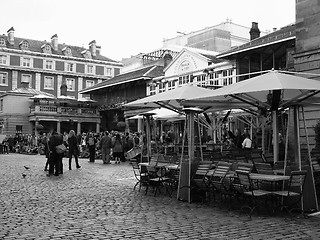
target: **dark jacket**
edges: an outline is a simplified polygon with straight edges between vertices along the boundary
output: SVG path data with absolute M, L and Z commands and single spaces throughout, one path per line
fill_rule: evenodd
M 78 154 L 77 149 L 78 151 L 78 147 L 77 140 L 76 136 L 71 136 L 73 137 L 68 137 L 69 155 L 70 154 Z
M 55 147 L 63 143 L 63 139 L 62 135 L 56 132 L 53 132 L 50 138 L 48 144 L 49 142 L 49 148 L 51 152 L 55 155 L 56 155 Z
M 112 140 L 110 136 L 109 135 L 105 135 L 101 138 L 100 143 L 100 145 L 99 143 L 101 149 L 108 149 L 112 148 Z

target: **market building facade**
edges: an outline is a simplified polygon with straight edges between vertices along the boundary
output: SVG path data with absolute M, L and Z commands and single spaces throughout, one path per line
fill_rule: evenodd
M 93 116 L 91 118 L 85 117 L 85 111 L 81 111 L 79 105 L 83 106 L 83 102 L 91 99 L 85 99 L 78 104 L 77 99 L 83 99 L 87 95 L 81 95 L 79 91 L 111 78 L 119 74 L 122 64 L 118 62 L 101 55 L 101 47 L 97 45 L 95 40 L 90 42 L 88 48 L 59 44 L 57 34 L 53 35 L 50 42 L 15 37 L 15 31 L 13 27 L 7 31 L 7 35 L 0 35 L 0 132 L 3 134 L 14 134 L 18 131 L 24 133 L 32 133 L 37 125 L 50 126 L 56 130 L 61 131 L 72 126 L 78 133 L 82 131 L 92 130 L 99 131 L 100 119 L 99 113 L 94 109 L 86 114 Z M 21 88 L 34 90 L 52 95 L 56 98 L 63 96 L 64 100 L 50 102 L 50 107 L 42 107 L 45 102 L 33 101 L 29 107 L 27 116 L 19 117 L 21 112 L 14 113 L 11 111 L 7 111 L 8 107 L 8 96 L 12 97 L 15 93 L 14 91 Z M 30 92 L 22 90 L 26 95 L 30 95 Z M 62 104 L 66 109 L 59 108 Z M 31 124 L 34 127 L 27 127 Z

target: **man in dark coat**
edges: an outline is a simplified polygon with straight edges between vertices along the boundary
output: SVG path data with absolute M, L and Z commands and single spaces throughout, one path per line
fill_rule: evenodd
M 53 175 L 57 176 L 61 173 L 62 175 L 63 171 L 62 162 L 63 154 L 58 154 L 56 151 L 56 146 L 63 144 L 63 136 L 55 131 L 53 131 L 50 138 L 49 139 L 49 143 L 48 141 L 50 151 L 49 164 L 49 172 L 48 176 Z
M 100 148 L 101 148 L 103 164 L 110 164 L 110 156 L 112 145 L 112 140 L 110 136 L 108 131 L 106 131 L 101 139 L 99 143 Z

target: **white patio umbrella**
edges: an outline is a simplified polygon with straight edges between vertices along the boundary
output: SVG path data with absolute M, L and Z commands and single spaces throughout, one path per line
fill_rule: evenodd
M 179 118 L 181 116 L 182 118 L 182 115 L 181 114 L 169 109 L 160 107 L 162 108 L 157 108 L 146 112 L 144 113 L 151 114 L 149 113 L 153 114 L 153 119 L 158 120 L 166 120 Z M 136 115 L 129 118 L 127 119 L 142 119 L 143 117 L 143 113 Z
M 250 106 L 272 110 L 286 107 L 298 104 L 303 101 L 319 93 L 320 91 L 320 81 L 283 73 L 275 70 L 268 71 L 268 73 L 220 88 L 211 92 L 205 93 L 197 97 L 190 96 L 184 105 L 203 105 L 228 104 L 230 105 L 244 103 Z
M 270 72 L 227 86 L 223 87 L 212 92 L 198 97 L 189 98 L 184 104 L 186 105 L 201 106 L 207 105 L 208 106 L 213 105 L 217 102 L 221 104 L 224 102 L 227 104 L 237 104 L 242 102 L 248 105 L 267 110 L 273 113 L 273 130 L 274 161 L 278 161 L 278 140 L 277 117 L 277 111 L 292 106 L 304 105 L 303 103 L 308 104 L 308 99 L 318 99 L 320 90 L 320 81 L 292 75 L 277 71 L 271 70 Z M 297 126 L 295 128 L 297 133 L 296 142 L 299 165 L 301 166 L 300 146 L 299 137 L 299 132 Z
M 162 107 L 178 111 L 182 111 L 184 105 L 181 105 L 181 101 L 193 97 L 198 97 L 212 92 L 213 90 L 191 85 L 185 85 L 175 89 L 167 91 L 154 95 L 150 96 L 128 103 L 123 106 L 128 107 L 138 107 L 142 108 L 149 107 Z M 194 161 L 192 154 L 189 154 L 189 162 L 188 166 L 189 170 L 187 171 L 183 171 L 182 176 L 180 174 L 180 179 L 190 179 L 190 174 L 191 162 Z M 185 182 L 188 186 L 186 196 L 185 198 L 190 201 L 190 184 L 190 180 Z M 190 110 L 188 113 L 190 121 L 194 121 L 194 117 L 195 111 Z M 189 149 L 189 153 L 194 153 L 194 145 L 189 146 L 193 149 Z M 192 138 L 194 134 L 188 134 L 188 137 Z M 190 128 L 194 127 L 191 123 Z M 180 198 L 179 196 L 176 197 Z
M 147 107 L 151 107 L 156 108 L 163 107 L 171 109 L 181 110 L 184 107 L 180 104 L 182 100 L 189 99 L 195 97 L 199 97 L 205 94 L 208 94 L 212 92 L 212 90 L 192 85 L 185 85 L 175 89 L 167 91 L 157 94 L 146 97 L 132 102 L 128 103 L 123 106 L 128 107 L 140 107 L 144 108 Z

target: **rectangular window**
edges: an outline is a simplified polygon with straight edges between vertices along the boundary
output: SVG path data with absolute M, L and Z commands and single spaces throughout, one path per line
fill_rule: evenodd
M 8 59 L 7 61 L 8 57 L 5 55 L 0 55 L 0 64 L 5 65 L 9 64 L 8 63 Z
M 112 76 L 112 68 L 105 68 L 105 75 L 108 76 Z
M 94 66 L 92 65 L 87 65 L 87 74 L 94 74 Z
M 75 79 L 68 78 L 66 79 L 67 89 L 69 91 L 75 91 Z
M 31 58 L 29 58 L 23 57 L 22 60 L 22 64 L 20 64 L 24 67 L 31 67 Z
M 44 78 L 44 89 L 54 89 L 54 77 L 46 76 Z
M 72 72 L 76 71 L 75 70 L 75 64 L 73 63 L 66 63 L 65 67 L 65 71 Z
M 4 111 L 3 110 L 3 99 L 0 99 L 0 112 Z
M 203 88 L 206 84 L 206 75 L 202 75 L 201 78 L 201 85 Z
M 16 125 L 16 133 L 22 133 L 23 126 L 21 125 Z
M 0 72 L 0 85 L 6 85 L 7 87 L 8 83 L 8 73 L 4 72 Z
M 182 85 L 183 78 L 181 77 L 179 77 L 179 85 Z
M 95 83 L 93 80 L 86 80 L 86 88 L 93 86 Z
M 166 83 L 165 82 L 161 82 L 159 85 L 159 93 L 164 92 L 165 92 Z
M 149 85 L 150 96 L 151 95 L 155 95 L 156 93 L 156 84 L 153 84 Z
M 46 69 L 53 70 L 54 69 L 53 66 L 53 61 L 51 60 L 45 60 L 45 61 L 44 65 L 45 63 L 44 68 Z
M 30 84 L 32 83 L 32 80 L 31 75 L 27 74 L 22 74 L 21 77 L 21 82 L 24 83 L 28 83 L 29 85 L 30 88 Z
M 175 88 L 175 82 L 177 81 L 173 80 L 171 81 L 169 81 L 168 84 L 168 90 L 176 89 Z
M 226 86 L 228 82 L 228 79 L 226 78 L 227 76 L 227 71 L 223 71 L 223 85 Z
M 228 83 L 229 85 L 233 83 L 233 77 L 232 79 L 233 73 L 233 69 L 229 70 L 228 71 L 228 75 L 232 77 L 228 78 Z

